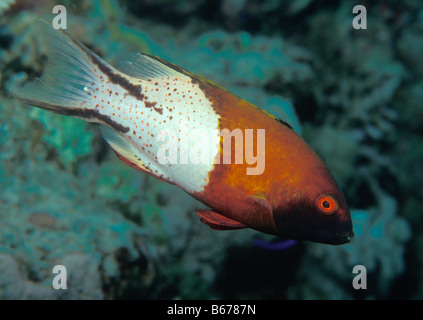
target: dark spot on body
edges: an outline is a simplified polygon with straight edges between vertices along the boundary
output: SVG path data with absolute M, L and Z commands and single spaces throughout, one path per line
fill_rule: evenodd
M 101 61 L 99 57 L 87 49 L 83 46 L 79 47 L 84 51 L 86 55 L 90 57 L 91 61 L 107 76 L 109 81 L 114 84 L 118 85 L 124 89 L 132 96 L 138 100 L 144 100 L 144 94 L 142 94 L 142 88 L 140 84 L 134 84 L 124 77 L 119 74 L 113 72 L 113 70 L 111 69 Z
M 146 108 L 151 108 L 155 111 L 161 115 L 163 114 L 163 108 L 160 108 L 156 107 L 157 103 L 158 102 L 150 102 L 146 100 L 144 102 Z

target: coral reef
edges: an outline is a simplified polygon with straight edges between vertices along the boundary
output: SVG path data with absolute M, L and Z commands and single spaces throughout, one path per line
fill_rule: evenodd
M 0 15 L 7 11 L 10 7 L 14 4 L 15 0 L 3 0 L 1 1 L 0 2 Z
M 22 277 L 17 263 L 12 256 L 5 254 L 0 254 L 0 267 L 2 271 L 2 276 L 0 280 L 0 295 L 2 298 L 13 299 L 54 299 L 59 297 L 60 292 L 53 290 L 47 283 L 44 287 L 40 284 L 36 284 Z
M 116 259 L 116 253 L 124 248 L 129 252 L 128 261 L 144 260 L 148 254 L 152 264 L 154 259 L 151 253 L 144 255 L 139 243 L 147 236 L 146 231 L 127 220 L 120 214 L 109 207 L 91 192 L 90 181 L 80 179 L 53 166 L 43 167 L 28 161 L 24 170 L 16 170 L 13 175 L 8 175 L 3 165 L 0 170 L 2 187 L 1 204 L 3 214 L 0 219 L 2 229 L 1 246 L 0 250 L 5 256 L 13 251 L 13 258 L 25 266 L 26 275 L 19 275 L 20 280 L 31 275 L 33 283 L 22 280 L 22 288 L 13 288 L 16 284 L 8 281 L 1 283 L 4 300 L 16 298 L 16 290 L 24 290 L 27 298 L 49 298 L 53 297 L 79 299 L 90 298 L 103 298 L 101 279 L 111 279 L 120 276 L 119 263 Z M 58 263 L 68 266 L 70 292 L 63 294 L 51 293 L 52 267 Z M 4 261 L 17 278 L 18 274 L 10 261 L 11 256 Z M 70 190 L 66 186 L 74 186 Z
M 286 254 L 291 260 L 283 260 L 278 252 L 269 253 L 285 264 L 293 260 L 298 267 L 283 266 L 269 270 L 269 278 L 283 279 L 275 274 L 285 268 L 295 272 L 282 290 L 268 290 L 269 284 L 255 283 L 252 290 L 227 277 L 238 270 L 230 270 L 234 250 L 246 271 L 273 260 L 254 261 L 252 244 L 256 237 L 268 241 L 273 239 L 250 230 L 216 232 L 203 225 L 193 211 L 202 205 L 177 188 L 158 181 L 122 164 L 107 147 L 93 124 L 26 107 L 9 95 L 7 88 L 14 82 L 23 82 L 42 73 L 45 62 L 45 51 L 32 27 L 33 20 L 39 17 L 50 19 L 54 1 L 1 1 L 0 8 L 0 195 L 0 298 L 4 299 L 235 298 L 348 299 L 423 298 L 423 255 L 422 174 L 423 144 L 422 119 L 423 67 L 420 57 L 423 46 L 423 5 L 419 0 L 367 2 L 368 30 L 354 30 L 351 24 L 355 2 L 350 0 L 334 3 L 304 0 L 286 1 L 227 0 L 217 1 L 67 1 L 69 33 L 107 60 L 117 65 L 122 53 L 136 51 L 157 55 L 219 84 L 290 123 L 326 162 L 344 191 L 351 209 L 356 236 L 350 244 L 338 247 L 301 243 Z M 69 291 L 52 290 L 52 267 L 58 264 L 67 265 Z M 352 269 L 358 263 L 367 267 L 369 283 L 368 290 L 357 291 L 352 288 Z M 395 291 L 400 280 L 410 285 L 405 290 Z
M 71 276 L 68 280 L 67 285 L 67 290 L 57 290 L 52 287 L 52 278 L 44 281 L 32 281 L 23 277 L 16 261 L 12 256 L 4 254 L 0 254 L 0 267 L 2 271 L 2 276 L 0 280 L 0 296 L 4 299 L 28 299 L 32 300 L 49 299 L 103 299 L 103 293 L 101 287 L 101 283 L 98 271 L 98 266 L 91 256 L 80 254 L 72 254 L 63 258 L 60 262 L 67 267 L 67 270 Z

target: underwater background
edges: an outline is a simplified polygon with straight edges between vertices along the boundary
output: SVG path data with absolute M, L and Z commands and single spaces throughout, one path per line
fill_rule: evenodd
M 292 0 L 170 0 L 108 1 L 94 0 L 64 1 L 0 0 L 0 299 L 423 299 L 423 77 L 423 0 L 332 1 Z M 67 32 L 110 63 L 117 64 L 120 55 L 129 52 L 142 52 L 158 56 L 214 81 L 273 114 L 288 120 L 323 159 L 343 190 L 350 207 L 356 236 L 349 244 L 334 246 L 300 241 L 287 248 L 273 246 L 271 251 L 264 243 L 273 243 L 279 239 L 251 230 L 215 231 L 201 223 L 194 210 L 204 206 L 179 189 L 136 171 L 120 162 L 103 140 L 96 125 L 24 105 L 10 95 L 7 89 L 12 83 L 40 76 L 46 63 L 45 48 L 38 45 L 41 36 L 32 27 L 36 18 L 53 19 L 52 8 L 60 3 L 67 9 Z M 68 290 L 55 290 L 52 286 L 54 265 L 66 265 Z M 356 290 L 352 285 L 355 265 L 363 265 L 367 271 L 367 289 Z M 354 29 L 354 5 L 363 5 L 367 10 L 367 29 Z

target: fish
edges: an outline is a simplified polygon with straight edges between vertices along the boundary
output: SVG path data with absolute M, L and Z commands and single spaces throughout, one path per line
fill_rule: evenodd
M 98 124 L 105 140 L 124 163 L 159 180 L 177 186 L 207 207 L 195 210 L 203 223 L 216 230 L 234 230 L 248 228 L 287 239 L 316 242 L 335 245 L 347 243 L 354 236 L 350 212 L 344 196 L 331 173 L 321 159 L 292 127 L 287 119 L 278 118 L 211 81 L 155 56 L 139 53 L 126 55 L 115 68 L 62 30 L 55 30 L 48 21 L 42 20 L 37 22 L 47 48 L 47 65 L 41 76 L 22 85 L 16 83 L 9 88 L 10 93 L 25 104 Z

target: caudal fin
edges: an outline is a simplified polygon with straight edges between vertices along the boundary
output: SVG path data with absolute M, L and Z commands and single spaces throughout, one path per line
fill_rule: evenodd
M 9 90 L 12 94 L 27 104 L 31 105 L 59 113 L 66 113 L 71 109 L 79 109 L 88 96 L 88 88 L 96 82 L 95 75 L 95 68 L 90 57 L 95 55 L 82 45 L 60 30 L 55 30 L 50 23 L 44 20 L 38 20 L 34 23 L 42 34 L 43 44 L 47 47 L 48 63 L 41 78 L 37 78 L 32 82 L 27 83 L 23 86 L 15 85 L 11 86 Z

